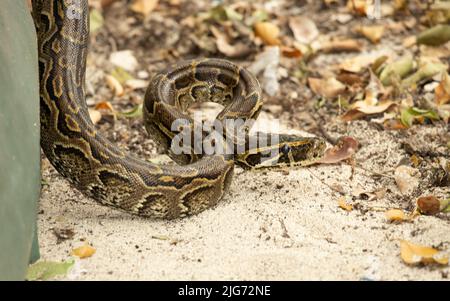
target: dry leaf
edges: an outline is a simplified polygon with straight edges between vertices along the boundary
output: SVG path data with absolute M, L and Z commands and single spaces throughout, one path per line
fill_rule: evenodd
M 351 137 L 343 136 L 345 137 L 340 137 L 336 145 L 331 148 L 326 150 L 324 156 L 317 162 L 319 163 L 330 164 L 337 163 L 344 160 L 349 159 L 357 150 L 359 144 L 357 140 Z
M 400 247 L 401 257 L 404 262 L 408 264 L 414 265 L 419 263 L 428 264 L 433 263 L 437 263 L 443 265 L 448 265 L 448 256 L 433 248 L 427 246 L 417 245 L 407 241 L 401 239 L 400 243 Z
M 323 44 L 320 49 L 325 52 L 327 53 L 336 52 L 360 52 L 362 49 L 362 45 L 358 40 L 350 39 L 346 39 L 342 40 L 334 40 Z
M 419 170 L 405 165 L 400 165 L 395 169 L 394 176 L 397 185 L 401 193 L 405 195 L 410 193 L 413 192 L 416 187 L 418 187 L 419 183 L 419 174 L 420 176 Z
M 383 35 L 385 27 L 382 25 L 374 25 L 372 26 L 362 26 L 358 27 L 356 31 L 360 33 L 373 43 L 375 44 L 378 43 Z
M 107 75 L 105 76 L 107 84 L 111 90 L 113 90 L 116 96 L 122 96 L 124 93 L 124 89 L 120 82 L 113 76 L 111 75 Z
M 148 16 L 156 7 L 158 3 L 158 0 L 135 0 L 131 6 L 131 8 L 134 12 L 139 13 L 145 16 Z
M 97 103 L 95 107 L 96 110 L 103 110 L 108 111 L 114 114 L 115 114 L 115 111 L 111 103 L 107 101 L 102 101 L 98 103 Z
M 368 105 L 366 101 L 358 101 L 353 104 L 352 108 L 344 114 L 341 118 L 344 121 L 350 121 L 358 119 L 368 115 L 377 114 L 384 112 L 397 105 L 393 101 L 388 101 L 382 102 L 376 105 Z
M 280 47 L 282 55 L 286 57 L 293 58 L 298 58 L 302 57 L 303 53 L 302 55 L 302 51 L 295 47 L 284 46 L 282 46 Z
M 121 50 L 123 51 L 119 51 L 111 53 L 109 60 L 116 66 L 120 67 L 125 70 L 131 72 L 135 70 L 138 66 L 138 62 L 133 53 L 131 50 Z
M 347 8 L 349 11 L 358 15 L 366 16 L 367 14 L 369 1 L 365 0 L 348 0 L 347 3 Z
M 399 222 L 407 220 L 407 218 L 403 210 L 395 209 L 390 209 L 385 212 L 385 215 L 389 222 Z
M 296 40 L 301 43 L 305 44 L 309 44 L 318 37 L 319 33 L 315 23 L 310 19 L 306 17 L 302 16 L 296 16 L 289 19 L 289 26 L 293 33 Z
M 346 86 L 337 80 L 335 78 L 331 77 L 327 79 L 313 78 L 309 77 L 308 80 L 309 86 L 314 93 L 323 97 L 328 98 L 333 98 L 344 92 L 346 88 Z
M 72 250 L 72 255 L 76 256 L 82 259 L 90 257 L 96 252 L 96 249 L 91 246 L 87 244 L 86 245 L 76 248 Z
M 365 54 L 352 57 L 343 61 L 339 64 L 339 68 L 346 71 L 355 73 L 359 73 L 363 70 L 365 69 L 379 59 L 380 55 L 379 53 L 373 53 L 369 54 Z
M 338 199 L 338 203 L 339 207 L 347 211 L 352 211 L 353 209 L 353 205 L 346 202 L 345 197 L 343 196 Z
M 241 42 L 234 45 L 230 45 L 227 35 L 222 32 L 215 27 L 212 26 L 210 29 L 213 34 L 216 38 L 216 43 L 217 49 L 228 57 L 232 58 L 243 57 L 247 55 L 251 52 L 251 50 L 249 46 Z
M 435 89 L 435 99 L 437 104 L 439 105 L 443 105 L 450 102 L 450 77 L 447 72 L 444 72 L 442 78 L 441 82 L 439 84 Z
M 441 202 L 434 196 L 423 196 L 418 198 L 417 203 L 418 208 L 420 212 L 426 215 L 433 215 L 439 213 L 441 210 L 440 205 L 441 207 Z
M 89 109 L 88 112 L 89 110 L 89 115 L 91 120 L 93 124 L 97 124 L 101 119 L 102 118 L 102 114 L 98 111 L 97 110 Z
M 268 22 L 256 22 L 254 26 L 255 34 L 262 39 L 265 44 L 270 45 L 279 45 L 280 41 L 278 37 L 279 36 L 280 30 L 278 26 L 272 23 Z

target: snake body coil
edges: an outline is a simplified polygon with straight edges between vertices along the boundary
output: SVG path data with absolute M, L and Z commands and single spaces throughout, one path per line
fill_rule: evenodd
M 89 36 L 88 5 L 86 0 L 75 1 L 70 5 L 61 0 L 33 0 L 33 14 L 38 36 L 40 80 L 41 147 L 52 165 L 80 191 L 105 205 L 115 207 L 137 215 L 164 218 L 174 218 L 198 213 L 216 204 L 226 192 L 232 178 L 235 161 L 248 166 L 258 165 L 258 152 L 252 154 L 248 151 L 242 155 L 197 155 L 193 153 L 181 155 L 170 154 L 172 158 L 188 165 L 157 165 L 129 156 L 102 136 L 91 122 L 85 100 L 84 81 Z M 259 83 L 248 71 L 224 60 L 209 59 L 180 63 L 153 78 L 145 96 L 144 114 L 146 128 L 153 139 L 168 149 L 176 133 L 170 128 L 174 121 L 181 119 L 191 121 L 186 109 L 194 102 L 212 101 L 224 104 L 224 109 L 216 118 L 221 121 L 240 118 L 245 120 L 257 117 L 262 105 Z M 289 136 L 283 136 L 280 143 L 272 147 L 279 147 L 283 151 L 277 158 L 282 164 L 290 165 L 296 161 L 305 166 L 321 155 L 324 145 L 320 139 L 306 138 L 293 139 Z

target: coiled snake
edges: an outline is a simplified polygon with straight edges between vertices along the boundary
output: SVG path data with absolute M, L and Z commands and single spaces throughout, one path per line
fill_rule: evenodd
M 88 0 L 65 1 L 61 0 L 33 0 L 33 15 L 38 36 L 40 83 L 41 146 L 50 163 L 81 192 L 105 205 L 121 209 L 134 214 L 151 217 L 172 218 L 195 214 L 216 204 L 223 196 L 230 184 L 235 163 L 250 167 L 262 166 L 262 151 L 270 149 L 278 151 L 268 162 L 272 165 L 310 165 L 322 156 L 325 143 L 317 138 L 305 138 L 281 134 L 278 141 L 263 147 L 251 147 L 248 142 L 253 137 L 246 134 L 244 140 L 232 139 L 231 145 L 247 147 L 243 152 L 196 154 L 193 149 L 184 154 L 168 153 L 174 160 L 187 165 L 157 165 L 132 157 L 115 146 L 98 132 L 90 119 L 85 99 L 84 81 L 89 35 Z M 227 61 L 218 59 L 204 59 L 180 63 L 153 77 L 145 95 L 144 112 L 145 125 L 151 137 L 168 150 L 177 133 L 185 129 L 171 129 L 175 120 L 188 120 L 187 126 L 193 138 L 199 138 L 194 132 L 191 119 L 185 110 L 194 102 L 211 101 L 223 104 L 225 109 L 216 117 L 220 121 L 240 119 L 246 121 L 257 117 L 262 105 L 260 85 L 250 72 Z

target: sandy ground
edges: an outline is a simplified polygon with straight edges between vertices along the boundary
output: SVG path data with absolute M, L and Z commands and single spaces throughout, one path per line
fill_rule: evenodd
M 359 140 L 362 146 L 355 158 L 365 170 L 357 167 L 352 177 L 352 168 L 349 164 L 324 165 L 286 170 L 245 171 L 237 167 L 230 191 L 218 206 L 193 217 L 170 221 L 144 219 L 103 207 L 84 197 L 74 189 L 44 160 L 44 178 L 48 184 L 43 187 L 39 218 L 39 236 L 43 260 L 68 260 L 72 249 L 87 242 L 96 248 L 96 253 L 90 258 L 79 260 L 65 279 L 90 280 L 347 280 L 447 280 L 450 267 L 413 267 L 405 265 L 400 258 L 399 240 L 404 239 L 417 243 L 438 247 L 448 251 L 450 246 L 449 216 L 421 216 L 408 223 L 391 224 L 386 221 L 384 211 L 388 208 L 412 208 L 414 199 L 400 196 L 393 179 L 387 175 L 381 178 L 374 176 L 373 172 L 388 174 L 401 160 L 404 154 L 394 134 L 375 129 L 364 122 L 356 122 L 346 127 L 345 131 Z M 345 211 L 338 206 L 338 195 L 333 187 L 337 187 L 351 197 L 347 200 L 355 207 L 352 211 Z M 53 229 L 72 229 L 75 233 L 74 238 L 58 243 Z M 380 199 L 367 198 L 364 193 L 385 187 L 388 193 Z M 418 135 L 439 129 L 422 127 Z

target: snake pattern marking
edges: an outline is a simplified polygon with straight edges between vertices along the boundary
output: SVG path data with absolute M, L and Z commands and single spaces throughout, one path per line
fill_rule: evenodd
M 261 154 L 259 149 L 249 150 L 242 154 L 222 155 L 168 154 L 176 161 L 186 165 L 157 165 L 131 156 L 118 148 L 100 134 L 90 120 L 85 99 L 84 81 L 89 38 L 89 18 L 88 0 L 67 1 L 59 0 L 33 0 L 33 13 L 38 39 L 39 55 L 40 91 L 41 148 L 55 169 L 84 194 L 103 204 L 142 216 L 170 219 L 198 213 L 215 205 L 223 196 L 230 185 L 235 163 L 250 167 L 259 167 Z M 171 123 L 179 118 L 191 120 L 185 110 L 194 102 L 213 101 L 224 105 L 224 109 L 216 118 L 221 121 L 240 118 L 245 120 L 257 118 L 262 105 L 261 92 L 258 81 L 248 71 L 227 61 L 218 59 L 206 59 L 182 62 L 153 77 L 145 95 L 144 114 L 145 126 L 151 137 L 168 150 L 175 133 L 171 131 Z M 278 165 L 309 165 L 322 156 L 325 144 L 321 139 L 281 135 L 278 143 L 268 147 L 281 150 L 276 158 Z

